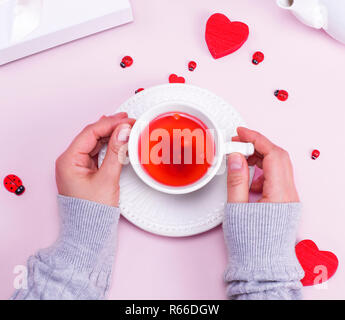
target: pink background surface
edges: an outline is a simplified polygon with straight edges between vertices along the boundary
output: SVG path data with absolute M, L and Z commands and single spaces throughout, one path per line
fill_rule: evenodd
M 0 177 L 14 173 L 23 179 L 27 192 L 21 197 L 16 197 L 0 186 L 0 298 L 7 299 L 13 291 L 14 266 L 24 264 L 30 254 L 53 243 L 58 233 L 58 219 L 54 173 L 54 161 L 74 137 L 85 125 L 98 119 L 101 115 L 114 113 L 119 105 L 132 95 L 137 88 L 166 83 L 171 72 L 185 77 L 188 83 L 209 89 L 232 103 L 240 112 L 251 128 L 257 129 L 290 152 L 295 168 L 296 182 L 304 205 L 298 240 L 309 238 L 315 241 L 320 249 L 333 251 L 339 258 L 338 272 L 328 283 L 327 289 L 303 288 L 304 298 L 329 299 L 345 299 L 344 242 L 345 209 L 344 194 L 344 170 L 341 164 L 345 156 L 343 139 L 345 114 L 344 101 L 345 47 L 333 40 L 323 32 L 305 27 L 287 12 L 280 10 L 273 1 L 198 0 L 183 1 L 132 0 L 135 22 L 130 24 L 0 67 Z M 122 218 L 119 225 L 119 240 L 110 299 L 140 298 L 155 299 L 181 298 L 186 299 L 225 299 L 225 286 L 221 278 L 227 261 L 221 228 L 191 238 L 173 239 L 156 236 L 140 230 Z M 214 12 L 222 12 L 231 19 L 246 22 L 250 28 L 250 36 L 247 42 L 238 52 L 216 61 L 211 57 L 204 41 L 204 30 L 207 18 Z M 251 55 L 257 50 L 263 51 L 267 59 L 259 66 L 251 65 Z M 272 94 L 278 87 L 289 91 L 290 99 L 282 104 Z M 128 53 L 136 60 L 132 67 L 124 70 L 119 67 L 120 59 Z M 317 162 L 309 159 L 312 148 L 317 148 L 322 152 Z M 198 68 L 192 73 L 186 69 L 190 58 L 198 62 Z

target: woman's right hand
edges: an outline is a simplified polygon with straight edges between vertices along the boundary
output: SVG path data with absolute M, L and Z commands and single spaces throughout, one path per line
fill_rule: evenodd
M 247 142 L 253 143 L 255 148 L 255 154 L 247 159 L 242 154 L 236 153 L 228 155 L 228 202 L 233 203 L 244 202 L 248 202 L 249 196 L 249 173 L 248 166 L 256 165 L 263 170 L 263 174 L 252 183 L 250 190 L 254 192 L 262 193 L 262 197 L 258 202 L 284 203 L 300 202 L 294 181 L 292 164 L 288 153 L 281 148 L 275 145 L 265 137 L 259 133 L 240 126 L 237 131 L 239 136 L 233 139 L 234 141 Z
M 135 119 L 128 118 L 128 114 L 123 112 L 110 116 L 103 116 L 96 122 L 87 126 L 73 141 L 66 151 L 56 160 L 56 180 L 59 194 L 65 196 L 78 198 L 116 207 L 118 206 L 120 189 L 119 184 L 121 170 L 126 156 L 128 139 L 131 129 L 135 122 Z M 98 168 L 98 154 L 102 147 L 106 143 L 108 143 L 108 148 L 103 162 L 100 168 Z

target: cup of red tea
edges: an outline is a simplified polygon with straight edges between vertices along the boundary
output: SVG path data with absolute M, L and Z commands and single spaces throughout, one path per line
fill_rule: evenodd
M 128 145 L 129 160 L 136 174 L 148 185 L 156 190 L 171 194 L 185 194 L 198 190 L 207 184 L 217 174 L 226 155 L 235 152 L 242 153 L 245 157 L 254 154 L 254 146 L 250 143 L 225 141 L 223 132 L 212 119 L 212 116 L 205 113 L 196 106 L 182 102 L 168 102 L 156 106 L 147 111 L 138 119 L 132 129 Z

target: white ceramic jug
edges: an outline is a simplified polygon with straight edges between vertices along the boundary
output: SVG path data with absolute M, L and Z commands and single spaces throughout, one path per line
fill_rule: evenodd
M 5 47 L 12 43 L 19 41 L 24 38 L 32 32 L 39 26 L 40 22 L 41 11 L 43 6 L 43 0 L 0 0 L 0 48 Z
M 277 0 L 278 7 L 291 11 L 300 21 L 309 26 L 319 29 L 323 29 L 338 41 L 345 43 L 345 0 Z

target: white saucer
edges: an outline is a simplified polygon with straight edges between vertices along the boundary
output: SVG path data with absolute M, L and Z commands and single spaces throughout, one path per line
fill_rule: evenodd
M 149 187 L 136 175 L 130 164 L 123 168 L 120 181 L 120 208 L 123 216 L 137 226 L 147 231 L 160 235 L 176 237 L 189 236 L 201 233 L 211 229 L 222 223 L 224 208 L 226 204 L 226 169 L 222 175 L 218 175 L 203 188 L 192 193 L 183 195 L 173 195 L 160 192 Z M 124 111 L 128 113 L 129 117 L 138 118 L 148 109 L 163 102 L 172 101 L 181 101 L 190 102 L 199 106 L 204 112 L 209 114 L 225 133 L 226 139 L 230 141 L 232 137 L 237 135 L 236 128 L 245 125 L 239 113 L 230 105 L 219 97 L 205 89 L 185 84 L 165 84 L 147 89 L 135 95 L 119 107 L 118 112 Z M 99 154 L 99 165 L 101 165 L 106 152 L 106 145 Z M 253 174 L 253 169 L 251 169 L 251 177 Z

